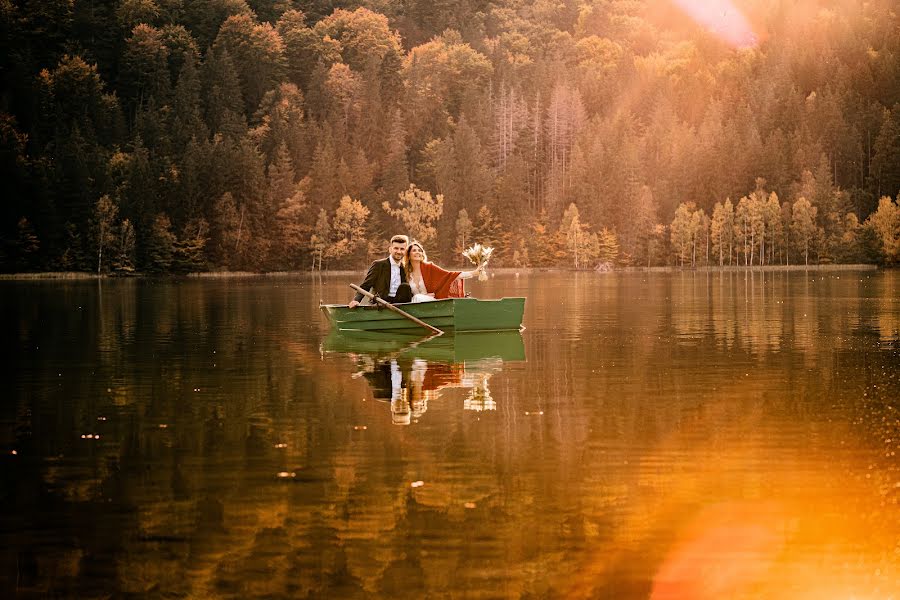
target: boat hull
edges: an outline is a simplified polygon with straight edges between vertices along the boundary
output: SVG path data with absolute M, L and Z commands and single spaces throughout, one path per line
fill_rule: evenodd
M 366 354 L 377 360 L 388 357 L 397 358 L 423 359 L 429 362 L 452 364 L 475 362 L 487 359 L 499 359 L 505 362 L 526 361 L 525 350 L 521 332 L 515 331 L 461 332 L 424 338 L 421 333 L 411 334 L 392 332 L 332 330 L 323 342 L 321 348 L 324 352 Z
M 472 298 L 452 298 L 430 302 L 396 304 L 398 308 L 441 330 L 466 331 L 516 331 L 521 329 L 524 310 L 525 298 L 505 298 L 493 300 L 484 300 Z M 322 309 L 332 324 L 340 330 L 411 332 L 422 331 L 422 327 L 392 310 L 376 305 L 362 306 L 352 309 L 344 305 L 322 305 Z

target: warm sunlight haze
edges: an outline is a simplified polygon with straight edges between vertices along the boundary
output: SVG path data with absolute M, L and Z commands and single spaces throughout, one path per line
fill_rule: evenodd
M 727 0 L 672 0 L 687 14 L 699 24 L 728 44 L 736 48 L 750 47 L 757 45 L 757 36 L 754 32 L 749 22 L 735 5 Z
M 900 600 L 900 14 L 896 0 L 0 0 L 0 371 L 0 598 L 203 600 Z

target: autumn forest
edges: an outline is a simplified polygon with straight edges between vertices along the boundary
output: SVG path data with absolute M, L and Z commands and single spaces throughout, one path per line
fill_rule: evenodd
M 476 241 L 496 247 L 494 265 L 515 267 L 734 266 L 900 262 L 900 19 L 892 0 L 740 0 L 729 2 L 610 0 L 307 0 L 0 0 L 0 167 L 5 191 L 0 212 L 0 271 L 78 271 L 108 274 L 357 269 L 383 253 L 392 233 L 406 233 L 424 243 L 432 259 L 462 265 L 461 251 Z

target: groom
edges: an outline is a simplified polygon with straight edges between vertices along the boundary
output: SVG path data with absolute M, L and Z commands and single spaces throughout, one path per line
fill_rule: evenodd
M 408 244 L 408 237 L 404 235 L 394 235 L 390 241 L 388 257 L 373 262 L 368 271 L 360 287 L 377 295 L 386 301 L 393 304 L 411 301 L 412 295 L 402 263 Z M 357 293 L 353 300 L 347 305 L 352 309 L 359 305 L 363 297 L 362 293 Z

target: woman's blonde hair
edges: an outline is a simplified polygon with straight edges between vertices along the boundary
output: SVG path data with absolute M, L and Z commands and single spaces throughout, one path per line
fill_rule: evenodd
M 422 251 L 423 257 L 423 262 L 428 262 L 427 254 L 424 248 L 421 243 L 413 239 L 409 244 L 406 251 L 404 259 L 404 268 L 408 268 L 410 265 L 410 254 L 413 247 L 416 246 Z

